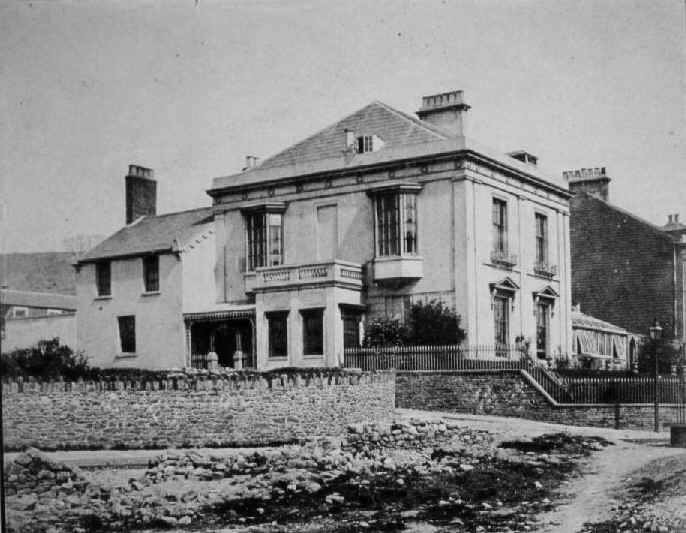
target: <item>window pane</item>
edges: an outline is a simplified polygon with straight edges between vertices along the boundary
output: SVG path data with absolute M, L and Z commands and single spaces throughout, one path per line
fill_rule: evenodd
M 508 344 L 509 334 L 509 300 L 504 297 L 496 296 L 494 299 L 494 312 L 495 340 L 496 347 L 506 345 Z
M 494 247 L 496 251 L 505 253 L 507 250 L 507 205 L 505 201 L 494 198 L 492 208 L 493 235 L 494 241 Z
M 282 236 L 282 214 L 267 214 L 268 220 L 269 252 L 268 263 L 267 261 L 268 266 L 276 266 L 282 264 L 283 249 Z
M 136 349 L 135 326 L 135 316 L 123 316 L 118 318 L 118 322 L 120 341 L 121 352 L 126 353 L 135 353 Z
M 548 336 L 548 305 L 544 303 L 538 303 L 536 306 L 536 317 L 537 327 L 536 344 L 537 356 L 540 358 L 545 358 L 547 354 Z
M 145 292 L 155 292 L 159 290 L 159 256 L 151 256 L 143 259 L 144 280 Z
M 377 222 L 378 250 L 380 256 L 396 255 L 400 255 L 400 221 L 399 208 L 400 194 L 385 194 L 377 197 Z
M 97 291 L 98 295 L 103 296 L 111 294 L 111 266 L 110 262 L 103 262 L 101 263 L 96 263 L 96 283 Z
M 265 213 L 254 213 L 247 216 L 248 228 L 248 264 L 249 270 L 264 266 L 266 261 L 265 252 L 266 229 L 265 222 Z
M 312 310 L 302 311 L 303 333 L 303 351 L 304 355 L 323 355 L 323 310 L 317 310 Z
M 287 345 L 287 312 L 267 313 L 269 335 L 268 339 L 269 345 L 269 357 L 286 357 L 288 352 Z
M 540 214 L 536 214 L 536 261 L 540 263 L 547 263 L 547 217 Z
M 417 254 L 417 228 L 416 205 L 416 195 L 412 194 L 403 194 L 404 206 L 404 216 L 405 220 L 404 225 L 404 240 L 405 252 L 409 254 Z

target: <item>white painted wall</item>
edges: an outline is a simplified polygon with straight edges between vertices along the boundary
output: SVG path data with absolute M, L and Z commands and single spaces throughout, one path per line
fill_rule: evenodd
M 216 238 L 214 230 L 214 222 L 202 226 L 192 240 L 184 244 L 181 256 L 183 275 L 182 285 L 183 301 L 182 309 L 184 313 L 200 312 L 209 310 L 216 301 L 217 291 L 216 284 L 217 268 L 222 265 L 216 259 Z
M 29 348 L 41 340 L 47 340 L 58 337 L 61 344 L 66 345 L 75 350 L 77 346 L 76 325 L 76 318 L 74 314 L 63 314 L 38 317 L 7 320 L 5 324 L 5 337 L 2 343 L 3 353 L 20 348 Z
M 180 258 L 173 254 L 161 254 L 160 259 L 160 294 L 144 295 L 142 258 L 113 260 L 111 266 L 112 290 L 111 297 L 101 298 L 97 296 L 95 281 L 95 264 L 83 264 L 77 274 L 77 296 L 78 300 L 77 323 L 78 348 L 85 352 L 91 366 L 108 367 L 169 368 L 185 366 L 185 342 L 182 312 L 182 268 Z M 122 357 L 118 332 L 117 316 L 134 315 L 136 319 L 136 355 L 132 357 Z

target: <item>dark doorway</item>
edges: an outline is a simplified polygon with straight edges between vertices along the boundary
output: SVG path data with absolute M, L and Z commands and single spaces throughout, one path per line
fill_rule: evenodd
M 195 322 L 191 327 L 191 353 L 204 355 L 214 351 L 218 357 L 218 364 L 223 367 L 234 367 L 233 357 L 239 341 L 243 355 L 243 367 L 254 367 L 252 328 L 251 322 L 245 318 L 240 320 Z M 237 335 L 240 335 L 240 340 Z

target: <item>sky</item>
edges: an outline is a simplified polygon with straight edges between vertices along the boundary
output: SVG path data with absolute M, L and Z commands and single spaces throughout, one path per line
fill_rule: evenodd
M 610 201 L 660 226 L 674 212 L 686 219 L 686 7 L 684 0 L 565 0 L 279 1 L 166 0 L 162 1 L 0 1 L 0 250 L 6 252 L 63 251 L 66 240 L 79 236 L 111 234 L 124 224 L 124 178 L 129 162 L 153 168 L 158 182 L 158 213 L 209 205 L 208 189 L 212 178 L 240 171 L 248 154 L 265 158 L 377 99 L 411 114 L 419 108 L 421 96 L 461 88 L 470 106 L 468 137 L 505 152 L 523 148 L 539 157 L 539 166 L 557 180 L 565 169 L 604 166 L 611 178 Z

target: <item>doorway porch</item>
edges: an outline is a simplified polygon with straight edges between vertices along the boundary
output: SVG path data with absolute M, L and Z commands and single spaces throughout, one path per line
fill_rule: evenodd
M 184 317 L 186 336 L 186 348 L 187 366 L 198 368 L 208 368 L 208 354 L 216 354 L 218 366 L 226 368 L 256 368 L 255 344 L 255 316 L 254 309 L 233 311 L 217 311 L 187 314 Z

